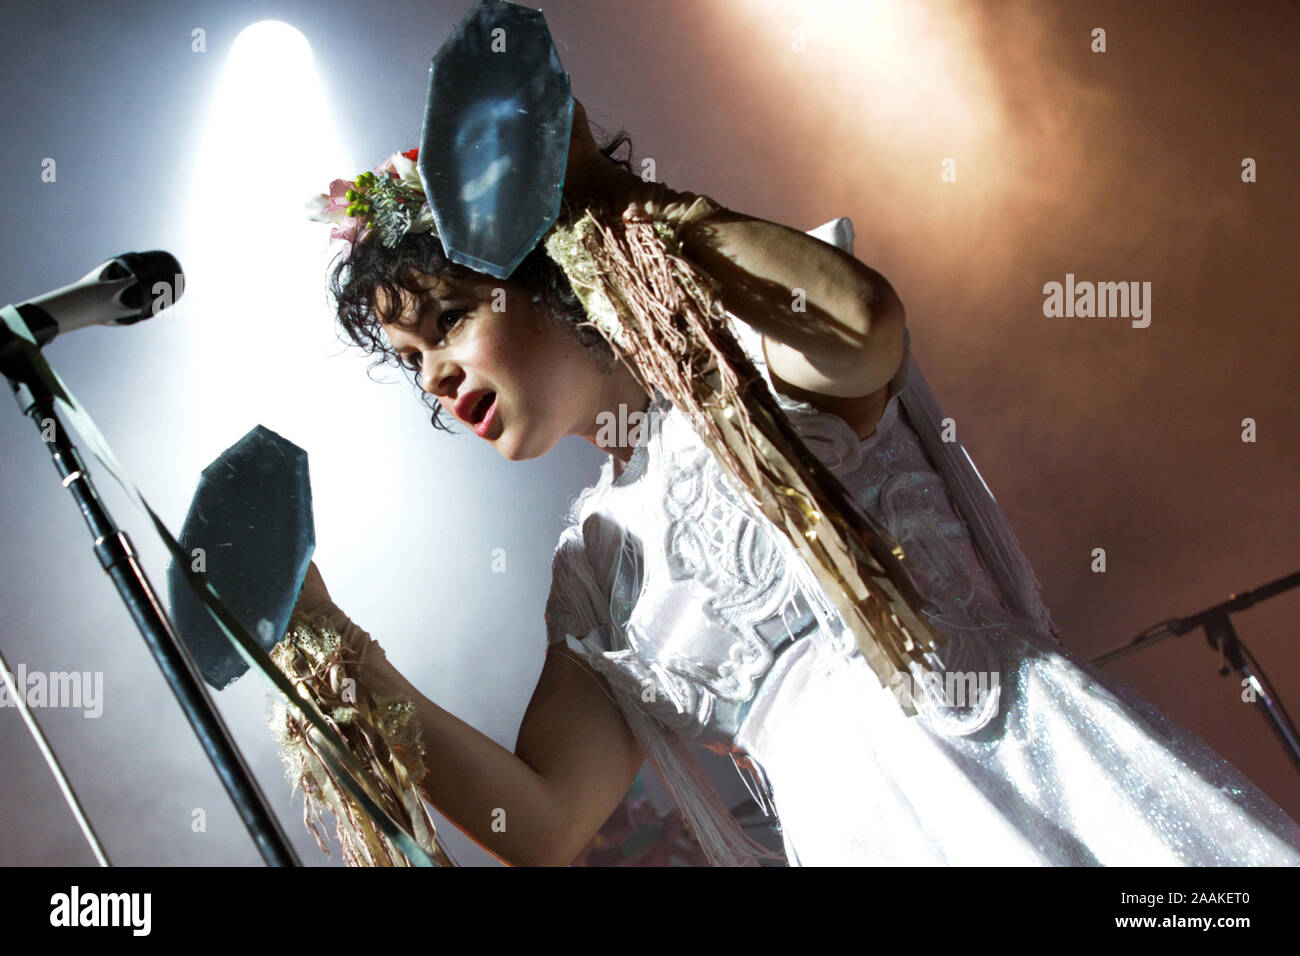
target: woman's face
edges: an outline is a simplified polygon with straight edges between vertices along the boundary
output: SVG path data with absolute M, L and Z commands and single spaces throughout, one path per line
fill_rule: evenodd
M 418 370 L 422 389 L 437 397 L 445 413 L 477 432 L 508 460 L 524 460 L 544 456 L 564 435 L 577 434 L 595 441 L 598 414 L 625 401 L 643 410 L 647 399 L 623 366 L 604 376 L 594 365 L 589 351 L 570 333 L 563 329 L 516 283 L 479 275 L 462 278 L 424 276 L 414 283 L 419 292 L 402 291 L 401 313 L 382 326 L 403 363 Z M 376 303 L 378 314 L 388 314 L 386 297 L 379 288 Z

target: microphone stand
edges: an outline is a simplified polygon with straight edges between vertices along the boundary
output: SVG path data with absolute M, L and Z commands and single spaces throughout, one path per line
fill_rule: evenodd
M 1300 735 L 1281 701 L 1265 675 L 1262 667 L 1238 637 L 1230 617 L 1233 612 L 1242 611 L 1257 603 L 1300 585 L 1300 572 L 1295 572 L 1254 590 L 1232 595 L 1228 600 L 1184 618 L 1172 618 L 1145 631 L 1126 644 L 1093 658 L 1091 662 L 1099 665 L 1142 649 L 1170 636 L 1179 636 L 1197 628 L 1205 628 L 1207 642 L 1220 653 L 1222 662 L 1219 673 L 1226 677 L 1232 669 L 1236 669 L 1255 692 L 1254 702 L 1259 706 L 1293 762 L 1300 770 Z
M 54 398 L 27 357 L 20 349 L 5 350 L 3 366 L 23 415 L 31 418 L 49 449 L 56 468 L 81 511 L 92 536 L 94 552 L 117 589 L 267 865 L 276 866 L 301 866 L 299 860 L 251 773 L 224 722 L 205 691 L 196 667 L 150 584 L 128 536 L 118 528 L 97 495 L 84 462 L 57 415 Z M 55 427 L 52 440 L 45 441 L 44 424 L 52 420 Z M 102 859 L 102 852 L 92 838 L 91 846 Z M 74 797 L 72 806 L 80 822 L 81 816 Z M 61 780 L 66 795 L 71 789 Z M 59 777 L 56 761 L 51 767 Z

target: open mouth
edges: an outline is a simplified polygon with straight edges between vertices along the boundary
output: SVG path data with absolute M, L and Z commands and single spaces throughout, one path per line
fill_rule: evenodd
M 470 412 L 470 421 L 472 425 L 477 426 L 482 424 L 487 413 L 494 403 L 497 395 L 493 392 L 489 392 L 484 395 Z
M 472 427 L 474 432 L 481 438 L 487 438 L 488 433 L 494 426 L 494 421 L 496 416 L 497 404 L 495 393 L 489 393 L 476 404 L 471 414 Z

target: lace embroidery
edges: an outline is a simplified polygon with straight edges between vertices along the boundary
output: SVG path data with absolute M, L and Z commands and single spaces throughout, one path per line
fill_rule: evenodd
M 607 462 L 599 485 L 585 490 L 575 502 L 570 520 L 582 522 L 586 553 L 592 557 L 617 624 L 594 664 L 610 680 L 635 693 L 646 711 L 664 725 L 713 749 L 733 738 L 782 648 L 805 635 L 847 660 L 860 656 L 859 645 L 819 586 L 767 522 L 751 519 L 739 494 L 685 419 L 667 405 L 647 447 L 638 448 L 626 476 L 615 479 Z M 901 400 L 894 392 L 873 435 L 864 440 L 843 419 L 777 393 L 778 401 L 809 448 L 844 484 L 860 507 L 872 513 L 900 542 L 918 570 L 917 581 L 940 611 L 930 617 L 950 639 L 939 655 L 941 670 L 997 671 L 1000 662 L 989 637 L 1016 625 L 975 553 L 968 529 L 954 510 L 915 433 L 902 418 Z M 929 710 L 936 722 L 957 733 L 976 715 L 937 705 Z M 639 536 L 662 542 L 663 556 L 648 580 Z

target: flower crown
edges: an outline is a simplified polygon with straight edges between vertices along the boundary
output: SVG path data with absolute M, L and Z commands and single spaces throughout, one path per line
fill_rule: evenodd
M 435 221 L 416 168 L 418 148 L 395 153 L 374 170 L 361 173 L 354 181 L 336 180 L 331 183 L 329 193 L 316 196 L 308 203 L 310 220 L 333 224 L 329 239 L 343 241 L 348 246 L 345 258 L 350 256 L 356 245 L 367 240 L 374 231 L 386 248 L 393 248 L 408 234 L 435 232 Z

